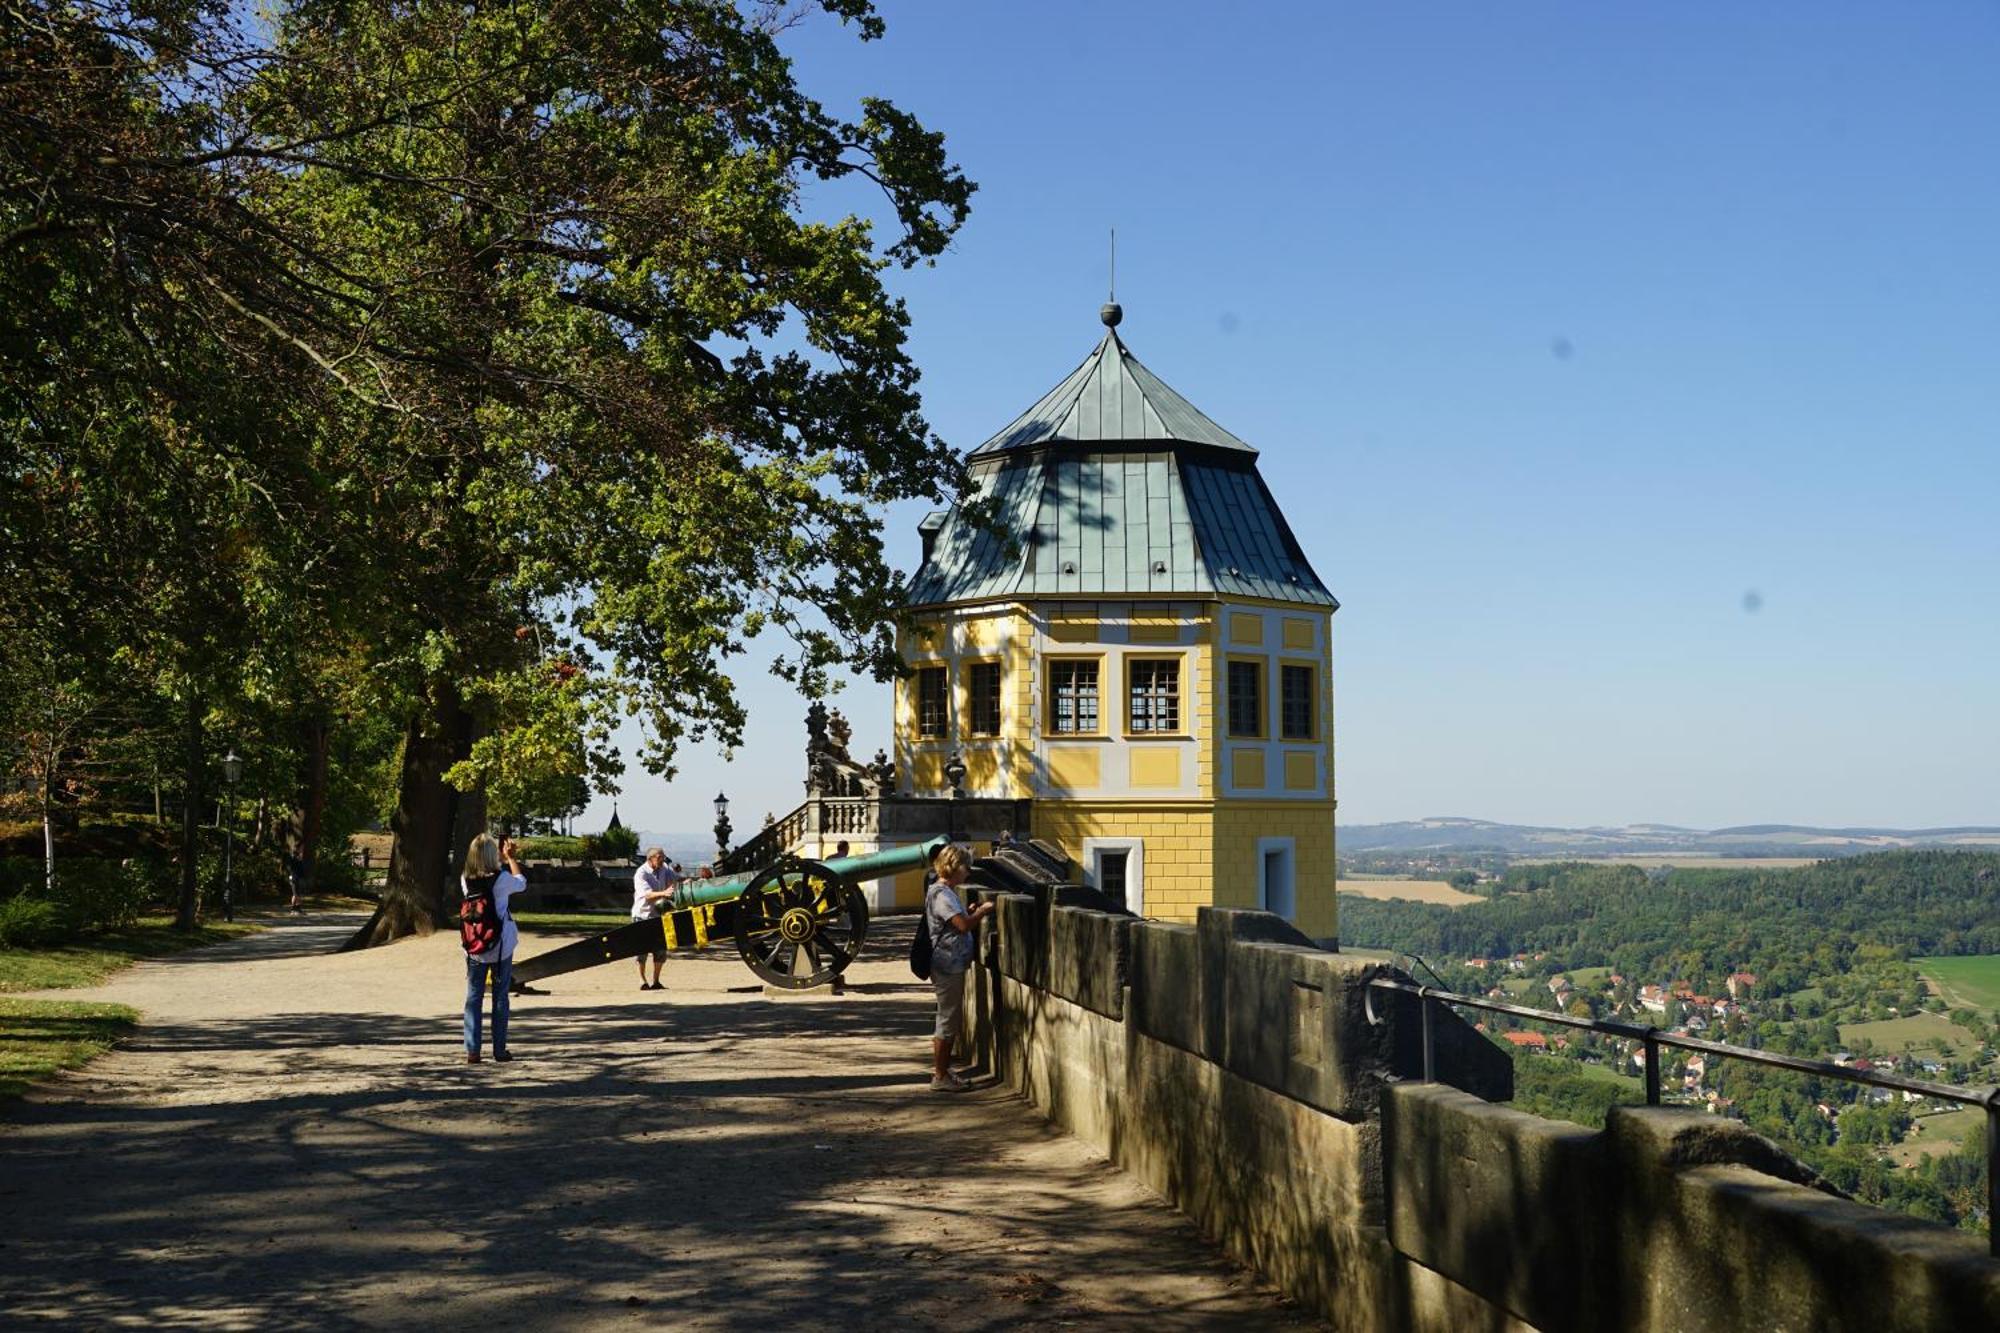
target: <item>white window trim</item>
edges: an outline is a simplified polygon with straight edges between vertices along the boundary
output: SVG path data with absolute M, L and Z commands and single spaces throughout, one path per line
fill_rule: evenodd
M 1143 839 L 1130 838 L 1086 837 L 1082 844 L 1082 867 L 1086 885 L 1093 889 L 1099 889 L 1099 851 L 1127 851 L 1125 908 L 1135 916 L 1144 916 Z
M 1270 886 L 1266 878 L 1267 857 L 1270 852 L 1281 852 L 1290 889 L 1291 909 L 1290 913 L 1274 913 L 1289 921 L 1295 921 L 1298 908 L 1298 878 L 1294 837 L 1261 837 L 1257 843 L 1256 875 L 1258 888 L 1258 910 L 1273 911 L 1270 905 Z

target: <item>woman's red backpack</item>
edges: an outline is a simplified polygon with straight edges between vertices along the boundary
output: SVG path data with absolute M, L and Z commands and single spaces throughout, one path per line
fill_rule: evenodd
M 464 879 L 462 886 L 462 898 L 460 913 L 461 942 L 468 956 L 482 955 L 493 951 L 499 945 L 503 926 L 493 891 L 498 875 Z

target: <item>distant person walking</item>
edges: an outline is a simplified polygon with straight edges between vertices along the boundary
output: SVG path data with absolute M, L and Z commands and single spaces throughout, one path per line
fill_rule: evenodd
M 507 1041 L 510 1006 L 511 966 L 519 937 L 508 901 L 527 886 L 512 838 L 503 846 L 484 832 L 471 841 L 464 864 L 461 889 L 466 899 L 490 892 L 501 926 L 499 939 L 489 951 L 467 955 L 467 993 L 464 1012 L 464 1035 L 467 1064 L 480 1062 L 482 995 L 491 985 L 491 1048 L 494 1061 L 511 1061 Z
M 933 860 L 936 881 L 926 890 L 923 928 L 930 930 L 932 941 L 931 979 L 937 1004 L 933 1041 L 934 1068 L 931 1091 L 962 1091 L 970 1085 L 950 1069 L 950 1058 L 962 1027 L 966 975 L 975 955 L 977 925 L 994 911 L 994 903 L 988 900 L 968 912 L 957 891 L 969 875 L 970 859 L 964 848 L 954 844 L 943 847 Z
M 633 874 L 634 893 L 631 916 L 634 921 L 654 920 L 671 907 L 680 878 L 668 861 L 662 847 L 649 848 L 645 860 Z M 658 950 L 636 955 L 642 990 L 664 990 L 661 975 L 666 955 L 663 936 Z M 652 963 L 651 982 L 646 981 L 646 968 L 649 957 Z

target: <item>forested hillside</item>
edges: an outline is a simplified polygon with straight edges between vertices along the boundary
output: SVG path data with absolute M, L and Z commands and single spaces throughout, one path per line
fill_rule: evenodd
M 1684 978 L 1700 989 L 1717 989 L 1729 972 L 1746 969 L 1762 976 L 1766 993 L 1784 993 L 1811 984 L 1812 978 L 1848 971 L 1858 958 L 2000 952 L 2000 853 L 1901 851 L 1827 862 L 1792 870 L 1642 870 L 1637 867 L 1578 863 L 1514 867 L 1505 874 L 1492 901 L 1458 909 L 1342 896 L 1339 932 L 1344 943 L 1456 959 L 1547 953 L 1552 967 L 1608 966 L 1628 976 Z
M 1577 863 L 1513 867 L 1492 887 L 1492 899 L 1459 908 L 1341 895 L 1342 944 L 1413 952 L 1431 963 L 1449 988 L 1588 1017 L 1654 1024 L 1669 1031 L 1970 1086 L 1990 1081 L 1996 1062 L 1996 1011 L 1981 1004 L 1983 967 L 1964 973 L 1972 998 L 1948 999 L 1923 980 L 1917 960 L 1947 955 L 2000 955 L 2000 853 L 1898 851 L 1788 869 L 1643 870 L 1629 866 Z M 1674 1053 L 1665 1059 L 1666 1100 L 1744 1119 L 1857 1197 L 1974 1230 L 1985 1225 L 1985 1161 L 1980 1113 L 1841 1081 Z M 1591 1033 L 1536 1033 L 1540 1025 L 1490 1013 L 1476 1016 L 1517 1058 L 1516 1106 L 1541 1114 L 1601 1125 L 1607 1106 L 1641 1099 L 1633 1041 Z

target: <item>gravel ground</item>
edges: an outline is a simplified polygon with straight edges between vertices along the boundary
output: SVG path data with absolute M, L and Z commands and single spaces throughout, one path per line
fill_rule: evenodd
M 512 1065 L 464 1065 L 458 1028 L 464 972 L 455 936 L 443 934 L 356 954 L 331 953 L 360 917 L 281 918 L 264 934 L 129 969 L 97 989 L 51 994 L 135 1005 L 146 1017 L 134 1040 L 0 1113 L 0 1325 L 341 1329 L 399 1327 L 770 1329 L 1312 1329 L 1320 1326 L 1207 1244 L 1184 1218 L 1002 1088 L 939 1096 L 927 1092 L 929 992 L 899 961 L 909 925 L 885 921 L 844 996 L 770 998 L 730 949 L 668 964 L 666 993 L 640 993 L 629 961 L 550 980 L 551 995 L 515 1000 Z M 531 936 L 523 958 L 561 941 Z

